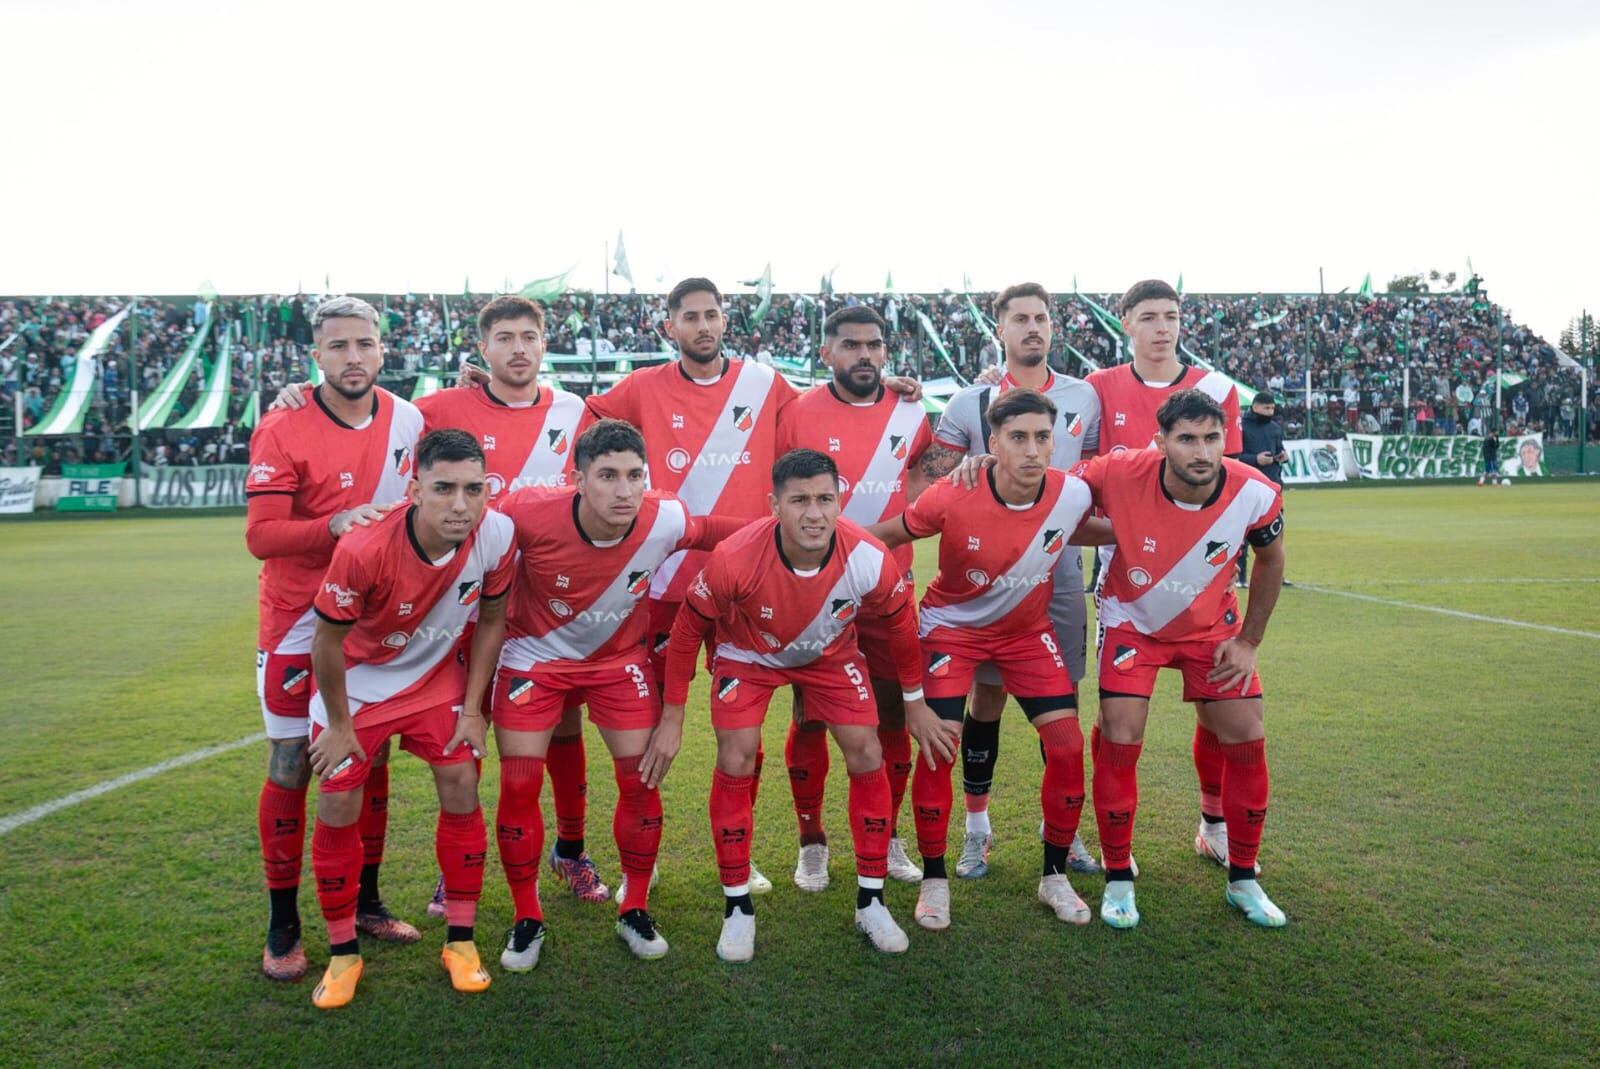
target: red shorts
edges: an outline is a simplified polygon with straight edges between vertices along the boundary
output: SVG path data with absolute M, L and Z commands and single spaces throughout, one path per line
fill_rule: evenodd
M 658 691 L 664 683 L 666 667 L 666 652 L 674 621 L 682 605 L 681 601 L 667 602 L 650 599 L 648 603 L 649 619 L 649 664 Z M 708 635 L 705 642 L 705 666 L 709 672 L 712 662 L 714 635 Z
M 711 716 L 713 728 L 728 730 L 758 727 L 763 723 L 773 691 L 790 683 L 802 689 L 805 720 L 829 724 L 874 726 L 878 724 L 877 708 L 863 658 L 858 654 L 848 657 L 830 657 L 802 667 L 781 669 L 719 658 L 712 666 Z
M 861 652 L 866 662 L 870 679 L 898 681 L 899 672 L 891 650 L 889 629 L 879 616 L 858 616 L 856 621 L 857 641 Z
M 1075 693 L 1053 629 L 1048 623 L 1043 629 L 1002 638 L 945 627 L 936 628 L 921 640 L 924 657 L 924 691 L 927 698 L 965 697 L 969 692 L 979 665 L 988 661 L 998 668 L 1005 691 L 1017 698 L 1049 698 L 1070 696 Z
M 1167 642 L 1149 637 L 1129 627 L 1119 626 L 1106 629 L 1100 651 L 1098 682 L 1102 697 L 1126 696 L 1147 698 L 1152 694 L 1158 669 L 1177 668 L 1183 673 L 1183 701 L 1215 701 L 1262 697 L 1263 692 L 1259 675 L 1254 673 L 1243 691 L 1236 684 L 1225 691 L 1207 680 L 1216 647 L 1230 636 L 1187 642 Z
M 459 704 L 450 703 L 421 710 L 399 717 L 366 724 L 359 712 L 354 721 L 358 743 L 368 756 L 368 761 L 355 760 L 343 771 L 320 784 L 323 793 L 337 793 L 361 788 L 366 782 L 371 766 L 371 756 L 390 738 L 398 734 L 402 749 L 415 755 L 431 766 L 449 766 L 473 760 L 472 747 L 462 743 L 448 756 L 442 751 L 456 730 Z M 326 729 L 312 722 L 310 738 L 313 742 Z
M 257 650 L 257 689 L 263 716 L 264 728 L 269 738 L 275 740 L 302 739 L 306 736 L 309 699 L 314 688 L 309 654 L 284 654 Z
M 642 657 L 636 662 L 597 667 L 584 664 L 561 666 L 539 665 L 529 669 L 499 668 L 493 682 L 492 719 L 496 726 L 516 731 L 539 732 L 552 730 L 560 721 L 565 710 L 587 703 L 591 720 L 599 727 L 617 731 L 654 728 L 659 721 L 661 709 L 660 695 L 650 673 L 647 661 Z

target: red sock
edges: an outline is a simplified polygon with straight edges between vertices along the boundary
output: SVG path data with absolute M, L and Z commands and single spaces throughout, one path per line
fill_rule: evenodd
M 1197 722 L 1192 747 L 1194 764 L 1199 782 L 1201 812 L 1208 816 L 1219 817 L 1224 815 L 1222 796 L 1225 759 L 1221 744 L 1216 735 Z
M 445 882 L 447 925 L 454 927 L 471 927 L 474 923 L 477 905 L 482 889 L 487 848 L 486 830 L 481 807 L 466 813 L 452 813 L 440 810 L 436 830 L 436 857 Z
M 569 736 L 552 736 L 545 761 L 552 790 L 556 819 L 557 837 L 564 840 L 583 840 L 585 835 L 586 799 L 586 754 L 582 733 Z
M 1102 735 L 1099 725 L 1096 724 L 1092 726 L 1090 738 L 1090 746 L 1091 756 L 1098 761 L 1101 744 Z
M 785 756 L 798 824 L 801 845 L 826 842 L 822 816 L 826 779 L 829 768 L 828 734 L 825 728 L 803 728 L 791 721 L 785 747 Z
M 946 853 L 948 824 L 953 802 L 952 770 L 954 762 L 939 758 L 937 770 L 929 770 L 924 755 L 919 755 L 912 778 L 911 787 L 918 849 L 923 858 L 942 858 Z
M 753 773 L 751 779 L 750 798 L 752 813 L 758 797 L 764 761 L 764 743 L 758 739 L 758 746 Z
M 355 917 L 363 853 L 359 823 L 334 828 L 318 818 L 315 823 L 312 842 L 313 869 L 317 884 L 317 896 L 326 925 L 330 944 L 335 945 L 356 940 Z
M 627 879 L 627 892 L 619 907 L 619 913 L 648 908 L 649 887 L 661 841 L 663 822 L 660 792 L 646 787 L 641 781 L 638 769 L 640 756 L 613 759 L 618 788 L 618 799 L 613 822 L 613 829 L 622 869 Z
M 288 789 L 266 779 L 258 801 L 258 829 L 267 887 L 273 889 L 297 887 L 301 880 L 307 788 Z
M 1059 847 L 1069 847 L 1079 827 L 1084 797 L 1083 739 L 1078 719 L 1067 717 L 1042 726 L 1039 733 L 1045 756 L 1045 766 L 1041 788 L 1041 803 L 1045 823 L 1044 838 L 1046 842 Z
M 749 865 L 752 828 L 752 795 L 755 778 L 751 776 L 731 776 L 714 768 L 709 804 L 711 827 L 721 883 L 725 888 L 749 884 Z
M 544 776 L 545 760 L 537 757 L 502 757 L 500 761 L 500 791 L 496 817 L 498 849 L 513 901 L 515 921 L 527 918 L 542 920 L 542 909 L 538 894 L 537 880 L 545 833 L 539 798 Z
M 1136 767 L 1143 743 L 1123 744 L 1102 738 L 1093 776 L 1094 804 L 1105 869 L 1121 869 L 1129 867 L 1133 828 L 1138 799 Z
M 1264 738 L 1248 742 L 1219 746 L 1225 760 L 1222 794 L 1228 834 L 1228 857 L 1230 868 L 1252 869 L 1257 859 L 1268 807 L 1269 780 Z
M 887 877 L 887 857 L 890 835 L 891 794 L 887 774 L 881 763 L 879 767 L 869 772 L 849 774 L 848 809 L 858 877 L 881 879 Z
M 385 763 L 371 766 L 364 788 L 364 793 L 359 825 L 363 848 L 363 867 L 382 864 L 388 819 L 389 787 L 389 765 Z
M 911 738 L 905 729 L 880 728 L 878 735 L 883 756 L 884 765 L 891 791 L 891 814 L 890 825 L 891 835 L 898 833 L 898 816 L 903 803 L 912 770 Z

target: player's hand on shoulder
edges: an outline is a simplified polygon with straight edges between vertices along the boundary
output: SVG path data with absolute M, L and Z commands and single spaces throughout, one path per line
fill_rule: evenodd
M 311 382 L 302 381 L 289 384 L 280 389 L 274 400 L 269 406 L 268 411 L 283 409 L 296 410 L 305 407 L 309 402 L 310 393 L 312 386 Z
M 980 455 L 966 457 L 952 470 L 947 479 L 953 485 L 969 489 L 976 487 L 983 478 L 985 470 L 996 462 L 996 458 L 990 454 L 978 454 Z
M 328 521 L 329 531 L 335 538 L 339 538 L 356 526 L 366 527 L 380 520 L 388 513 L 397 507 L 399 503 L 367 504 L 335 514 Z
M 902 400 L 908 402 L 920 402 L 923 396 L 922 385 L 917 379 L 905 376 L 885 376 L 882 381 L 885 388 L 900 395 Z
M 311 771 L 324 781 L 337 774 L 346 758 L 353 758 L 357 761 L 367 761 L 367 755 L 359 743 L 353 725 L 348 722 L 341 726 L 330 726 L 319 733 L 308 749 L 308 759 Z
M 1257 646 L 1239 635 L 1217 644 L 1213 656 L 1213 669 L 1208 673 L 1207 681 L 1225 688 L 1230 688 L 1237 684 L 1241 693 L 1246 689 L 1256 670 Z
M 459 368 L 456 386 L 460 388 L 478 388 L 486 386 L 491 381 L 488 371 L 469 361 L 463 360 Z
M 905 701 L 905 722 L 908 733 L 917 741 L 921 755 L 927 760 L 930 771 L 938 768 L 935 758 L 953 763 L 959 746 L 959 729 L 953 722 L 945 721 L 934 712 L 925 700 Z
M 983 368 L 974 381 L 978 384 L 987 385 L 998 385 L 1002 380 L 1003 376 L 999 365 L 990 365 Z

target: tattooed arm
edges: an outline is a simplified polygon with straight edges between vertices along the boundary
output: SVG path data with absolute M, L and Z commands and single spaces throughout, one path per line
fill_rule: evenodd
M 920 472 L 927 483 L 932 483 L 946 476 L 955 469 L 965 456 L 965 452 L 935 439 L 922 455 L 920 462 Z

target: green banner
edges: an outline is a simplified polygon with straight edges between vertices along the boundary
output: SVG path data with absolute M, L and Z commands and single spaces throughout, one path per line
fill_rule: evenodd
M 142 502 L 147 507 L 157 509 L 193 509 L 223 507 L 242 507 L 246 505 L 246 480 L 250 470 L 247 464 L 147 468 L 142 491 Z
M 191 375 L 209 333 L 210 325 L 209 321 L 197 329 L 186 346 L 183 354 L 139 407 L 137 415 L 137 430 L 146 430 L 164 427 L 170 417 L 185 384 Z
M 116 511 L 119 485 L 126 468 L 124 463 L 110 464 L 63 464 L 63 475 L 66 485 L 63 495 L 57 500 L 56 510 L 66 512 L 89 511 Z
M 231 395 L 231 358 L 232 340 L 230 332 L 223 332 L 215 357 L 201 392 L 193 405 L 180 420 L 172 424 L 173 429 L 196 429 L 221 427 L 228 419 Z
M 1483 438 L 1475 436 L 1439 436 L 1346 434 L 1354 460 L 1363 478 L 1383 479 L 1473 477 L 1485 474 L 1483 455 Z M 1501 477 L 1535 477 L 1546 475 L 1542 432 L 1518 436 L 1509 436 L 1500 440 L 1495 474 Z
M 444 373 L 440 371 L 424 370 L 416 378 L 410 400 L 415 401 L 435 392 L 444 387 Z
M 130 312 L 125 308 L 109 318 L 93 331 L 76 356 L 70 380 L 65 389 L 61 390 L 51 408 L 37 424 L 25 432 L 28 436 L 80 433 L 86 412 L 91 400 L 98 367 L 98 357 L 108 347 L 115 332 Z

